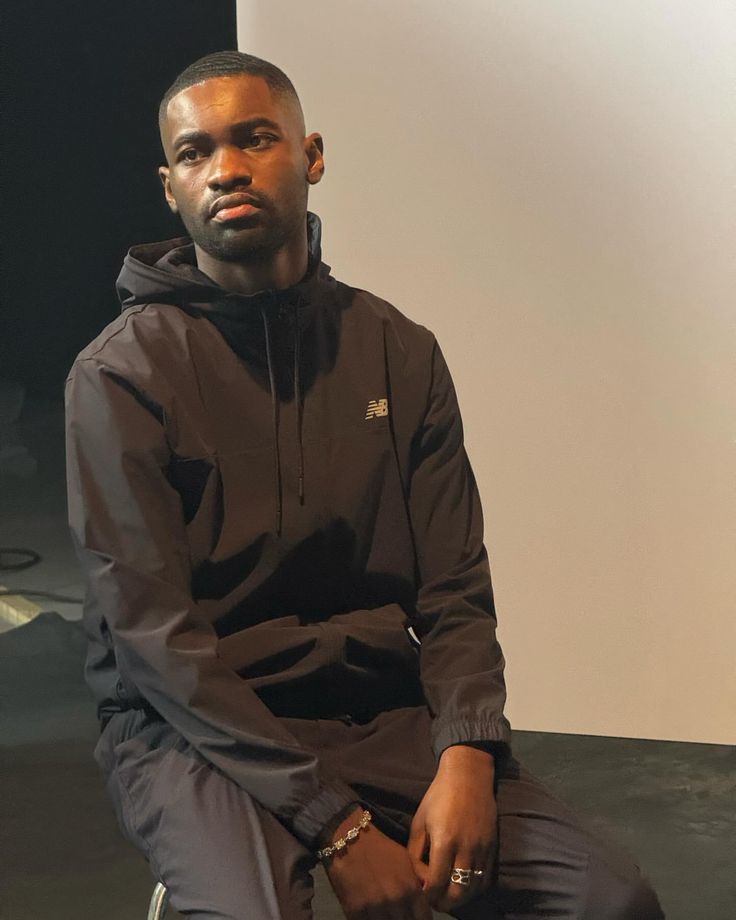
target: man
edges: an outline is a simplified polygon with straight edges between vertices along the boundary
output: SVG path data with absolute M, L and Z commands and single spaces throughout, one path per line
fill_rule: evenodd
M 319 855 L 347 917 L 430 919 L 432 907 L 463 917 L 661 918 L 656 898 L 629 859 L 592 838 L 510 755 L 503 675 L 477 489 L 463 446 L 461 419 L 447 368 L 433 335 L 375 296 L 336 281 L 321 259 L 319 218 L 307 210 L 308 189 L 324 175 L 323 140 L 317 132 L 307 136 L 296 90 L 279 68 L 252 56 L 227 51 L 201 59 L 181 74 L 162 100 L 159 123 L 167 164 L 159 169 L 167 202 L 181 217 L 190 237 L 131 249 L 118 282 L 124 313 L 78 356 L 67 382 L 67 418 L 70 524 L 88 583 L 85 618 L 90 640 L 87 673 L 104 726 L 96 751 L 122 828 L 170 890 L 172 905 L 192 917 L 230 919 L 310 917 L 311 871 Z

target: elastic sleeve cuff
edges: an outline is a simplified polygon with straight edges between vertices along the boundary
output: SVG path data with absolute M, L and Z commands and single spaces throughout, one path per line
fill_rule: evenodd
M 446 748 L 456 744 L 475 742 L 485 742 L 492 746 L 491 752 L 498 756 L 507 756 L 511 751 L 511 729 L 508 721 L 503 715 L 490 719 L 478 717 L 460 718 L 449 720 L 436 718 L 432 726 L 432 745 L 435 756 L 437 760 Z
M 355 793 L 347 784 L 335 782 L 322 787 L 321 791 L 305 806 L 295 814 L 290 823 L 293 833 L 309 848 L 315 850 L 321 846 L 329 832 L 337 826 L 350 809 L 360 807 L 360 802 Z

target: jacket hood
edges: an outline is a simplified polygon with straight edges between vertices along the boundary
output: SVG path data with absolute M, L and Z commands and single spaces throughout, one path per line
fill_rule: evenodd
M 115 286 L 123 309 L 149 303 L 168 303 L 183 306 L 193 306 L 227 315 L 242 316 L 244 305 L 262 307 L 274 305 L 287 306 L 298 302 L 303 305 L 313 302 L 317 297 L 324 297 L 327 289 L 335 289 L 336 283 L 330 273 L 332 268 L 321 261 L 321 221 L 317 214 L 307 211 L 308 266 L 304 277 L 296 284 L 284 289 L 269 289 L 250 295 L 226 291 L 197 267 L 193 240 L 187 236 L 155 243 L 138 245 L 131 248 L 126 256 Z

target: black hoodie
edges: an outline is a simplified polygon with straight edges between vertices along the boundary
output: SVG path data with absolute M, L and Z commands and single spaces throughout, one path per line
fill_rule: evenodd
M 395 707 L 429 705 L 436 756 L 450 744 L 486 740 L 506 752 L 510 728 L 503 714 L 505 691 L 478 492 L 463 445 L 462 424 L 449 372 L 433 335 L 378 297 L 335 280 L 321 258 L 319 217 L 308 213 L 310 263 L 303 280 L 290 288 L 247 295 L 228 293 L 198 270 L 189 238 L 131 248 L 117 283 L 124 311 L 75 359 L 66 386 L 68 494 L 71 532 L 88 583 L 83 617 L 90 642 L 86 674 L 104 721 L 116 709 L 152 707 L 213 764 L 273 813 L 308 846 L 315 846 L 334 817 L 357 799 L 354 792 L 300 745 L 278 717 L 333 718 L 348 715 L 362 722 Z

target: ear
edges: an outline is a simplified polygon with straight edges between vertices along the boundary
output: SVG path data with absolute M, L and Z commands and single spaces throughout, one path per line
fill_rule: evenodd
M 176 201 L 172 192 L 169 177 L 169 167 L 165 166 L 161 166 L 158 171 L 159 177 L 162 183 L 166 200 L 171 210 L 174 214 L 178 214 L 178 207 Z
M 305 138 L 304 149 L 307 162 L 307 181 L 311 184 L 315 184 L 320 181 L 325 171 L 323 139 L 319 133 L 314 133 Z

